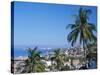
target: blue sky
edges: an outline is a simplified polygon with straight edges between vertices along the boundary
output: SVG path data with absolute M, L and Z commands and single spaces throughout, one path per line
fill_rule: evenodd
M 49 47 L 70 47 L 70 43 L 68 43 L 67 38 L 68 33 L 72 30 L 68 29 L 66 29 L 66 27 L 69 23 L 70 24 L 74 23 L 75 19 L 73 16 L 74 14 L 78 14 L 78 9 L 79 11 L 80 6 L 72 5 L 54 4 L 40 3 L 23 2 L 15 2 L 14 5 L 14 45 L 17 46 L 30 46 L 34 45 L 32 46 Z M 93 7 L 87 6 L 82 6 L 83 8 L 90 9 L 92 10 L 92 14 L 90 16 L 90 20 L 88 20 L 92 23 L 96 24 L 96 7 L 92 6 Z

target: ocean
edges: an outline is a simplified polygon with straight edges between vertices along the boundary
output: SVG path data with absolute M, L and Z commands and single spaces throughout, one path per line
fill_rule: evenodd
M 14 50 L 13 54 L 14 52 L 14 57 L 25 56 L 27 56 L 28 53 L 27 50 L 24 49 L 14 48 L 13 52 Z M 48 50 L 44 49 L 40 49 L 37 51 L 40 51 L 42 56 L 44 56 L 48 54 Z M 52 52 L 52 49 L 49 49 L 49 52 Z

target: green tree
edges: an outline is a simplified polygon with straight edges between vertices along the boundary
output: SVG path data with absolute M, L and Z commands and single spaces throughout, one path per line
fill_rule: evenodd
M 33 48 L 35 49 L 28 48 L 28 58 L 25 62 L 25 69 L 22 71 L 25 72 L 29 73 L 36 72 L 44 72 L 45 70 L 45 65 L 41 60 L 40 53 L 42 52 L 37 51 L 37 47 Z
M 56 49 L 55 51 L 54 49 L 54 56 L 52 57 L 53 59 L 56 63 L 55 70 L 56 68 L 59 72 L 64 65 L 64 59 L 65 55 L 64 54 L 60 49 Z
M 80 45 L 81 43 L 83 50 L 84 48 L 84 57 L 86 57 L 86 50 L 88 43 L 89 43 L 96 40 L 97 39 L 95 34 L 93 33 L 96 33 L 97 29 L 96 31 L 96 26 L 93 24 L 89 22 L 89 15 L 93 12 L 91 10 L 80 8 L 78 12 L 78 15 L 75 15 L 75 23 L 74 24 L 70 24 L 66 27 L 69 28 L 70 27 L 72 31 L 68 34 L 67 40 L 72 43 L 71 44 L 73 47 L 74 45 L 77 41 L 78 39 L 79 43 Z

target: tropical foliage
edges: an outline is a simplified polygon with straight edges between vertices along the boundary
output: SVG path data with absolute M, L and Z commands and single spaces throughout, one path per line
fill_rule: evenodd
M 36 47 L 33 49 L 29 48 L 28 51 L 28 58 L 25 62 L 25 69 L 22 71 L 25 72 L 29 73 L 36 72 L 41 72 L 45 71 L 45 65 L 41 60 L 40 53 L 42 53 L 37 51 L 37 47 Z
M 55 51 L 54 49 L 54 54 L 52 58 L 54 59 L 52 60 L 56 62 L 55 66 L 55 70 L 56 68 L 59 72 L 61 69 L 64 65 L 65 59 L 64 61 L 65 57 L 65 53 L 64 55 L 63 51 L 60 50 L 62 49 L 56 49 Z
M 79 44 L 81 44 L 84 50 L 84 55 L 86 55 L 86 51 L 85 51 L 87 47 L 88 43 L 92 42 L 93 41 L 97 40 L 96 35 L 93 33 L 96 33 L 97 30 L 95 25 L 89 22 L 89 15 L 93 12 L 91 10 L 87 9 L 80 8 L 78 12 L 78 15 L 75 15 L 75 23 L 71 24 L 70 24 L 66 27 L 69 28 L 70 27 L 72 31 L 68 34 L 67 40 L 72 43 L 71 44 L 73 47 L 74 45 L 78 40 Z
M 76 65 L 72 64 L 74 63 L 73 59 L 74 60 L 78 59 L 80 63 L 77 64 L 84 64 L 82 63 L 85 61 L 86 55 L 88 58 L 92 56 L 93 57 L 94 55 L 97 59 L 96 55 L 97 53 L 97 39 L 96 34 L 97 36 L 96 31 L 97 33 L 96 25 L 95 25 L 89 21 L 89 16 L 92 12 L 91 10 L 87 9 L 80 8 L 77 15 L 73 15 L 75 16 L 75 22 L 72 24 L 70 24 L 66 27 L 68 28 L 70 27 L 71 28 L 71 32 L 69 33 L 67 38 L 68 42 L 70 42 L 72 46 L 76 46 L 74 45 L 78 42 L 82 47 L 81 49 L 80 47 L 73 47 L 75 48 L 69 49 L 68 54 L 65 53 L 66 49 L 57 48 L 53 50 L 51 54 L 50 55 L 48 51 L 48 55 L 43 57 L 39 56 L 41 55 L 41 53 L 36 46 L 34 49 L 30 48 L 27 49 L 27 52 L 28 56 L 26 60 L 24 61 L 24 65 L 21 64 L 21 62 L 17 68 L 18 73 L 20 70 L 22 74 L 23 73 L 27 73 L 38 72 L 55 71 L 63 71 L 77 69 Z M 48 61 L 52 62 L 51 63 L 51 65 L 47 66 Z M 80 51 L 83 47 L 83 51 L 84 50 L 84 52 L 82 51 Z M 84 54 L 84 58 L 83 56 L 83 52 Z M 85 60 L 83 62 L 83 58 Z M 76 56 L 79 55 L 81 56 Z M 75 62 L 77 63 L 77 61 Z M 81 65 L 77 65 L 79 66 Z M 14 62 L 13 63 L 14 65 Z

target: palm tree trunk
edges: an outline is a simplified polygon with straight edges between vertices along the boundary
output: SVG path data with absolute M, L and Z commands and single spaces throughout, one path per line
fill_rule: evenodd
M 84 61 L 86 65 L 86 53 L 85 42 L 83 40 L 83 44 L 84 56 Z

